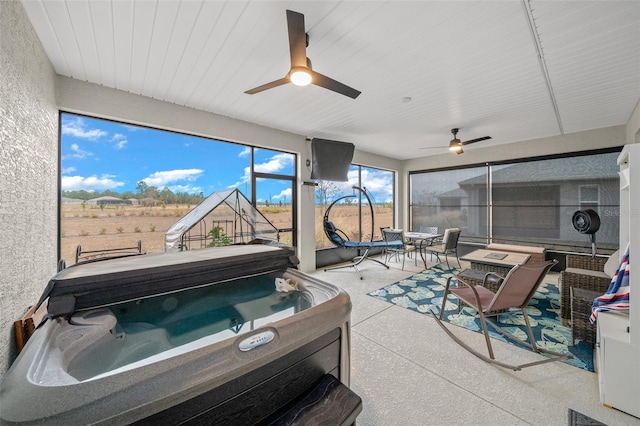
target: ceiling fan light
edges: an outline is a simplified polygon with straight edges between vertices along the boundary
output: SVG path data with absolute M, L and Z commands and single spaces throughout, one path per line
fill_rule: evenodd
M 304 68 L 293 68 L 290 74 L 290 79 L 293 84 L 300 86 L 306 86 L 310 84 L 312 80 L 312 76 L 308 70 Z
M 449 150 L 452 151 L 453 151 L 459 154 L 462 153 L 462 146 L 459 140 L 457 139 L 453 139 L 450 141 Z

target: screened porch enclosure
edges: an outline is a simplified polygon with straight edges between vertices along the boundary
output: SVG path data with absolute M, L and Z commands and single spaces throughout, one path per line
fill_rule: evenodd
M 551 250 L 580 252 L 590 250 L 589 237 L 579 233 L 573 228 L 571 219 L 575 211 L 588 208 L 596 211 L 601 218 L 601 226 L 596 237 L 598 248 L 607 251 L 617 250 L 619 219 L 619 181 L 616 164 L 617 152 L 604 153 L 538 160 L 507 164 L 491 164 L 469 168 L 419 172 L 410 175 L 411 194 L 410 217 L 412 230 L 417 231 L 424 227 L 437 226 L 441 230 L 452 227 L 462 228 L 461 241 L 482 244 L 494 242 L 541 245 Z

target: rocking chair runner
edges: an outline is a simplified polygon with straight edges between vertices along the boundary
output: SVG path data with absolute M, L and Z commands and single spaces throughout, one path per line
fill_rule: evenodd
M 450 289 L 451 276 L 447 281 L 439 316 L 431 310 L 432 315 L 447 334 L 455 341 L 474 355 L 487 362 L 516 371 L 532 366 L 560 360 L 574 358 L 568 354 L 562 354 L 539 347 L 535 341 L 526 310 L 528 304 L 542 280 L 548 272 L 558 261 L 554 260 L 542 263 L 517 265 L 511 269 L 495 294 L 483 286 L 475 286 L 468 283 L 458 277 L 458 287 Z M 458 297 L 459 301 L 475 309 L 480 317 L 488 352 L 488 357 L 467 345 L 450 331 L 442 321 L 449 293 Z M 496 360 L 493 351 L 488 330 L 487 323 L 506 337 L 510 338 L 528 347 L 535 352 L 550 355 L 551 357 L 538 361 L 517 365 L 512 365 Z M 486 317 L 498 315 L 511 308 L 518 308 L 522 313 L 528 333 L 529 342 L 525 342 L 514 335 L 501 328 Z M 485 277 L 485 282 L 490 275 L 498 275 L 493 273 L 488 273 Z

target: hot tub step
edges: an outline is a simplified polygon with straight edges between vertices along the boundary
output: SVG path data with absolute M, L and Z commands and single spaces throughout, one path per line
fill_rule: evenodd
M 312 388 L 303 395 L 292 405 L 287 407 L 265 424 L 270 426 L 317 425 L 336 425 L 345 426 L 354 424 L 363 407 L 361 398 L 332 375 L 327 374 Z

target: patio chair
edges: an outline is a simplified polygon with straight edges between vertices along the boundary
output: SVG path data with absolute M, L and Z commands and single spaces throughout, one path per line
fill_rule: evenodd
M 431 254 L 431 259 L 435 253 L 438 262 L 441 263 L 440 255 L 444 255 L 448 269 L 451 269 L 448 259 L 448 254 L 454 254 L 456 258 L 459 267 L 461 267 L 458 256 L 457 249 L 458 242 L 461 230 L 458 228 L 447 228 L 444 233 L 441 244 L 433 245 L 425 247 L 425 251 Z
M 517 265 L 511 269 L 498 289 L 495 293 L 482 286 L 469 284 L 458 277 L 458 287 L 450 288 L 451 277 L 447 280 L 439 316 L 431 309 L 432 316 L 443 329 L 454 341 L 479 358 L 487 362 L 506 368 L 518 371 L 524 368 L 574 357 L 569 354 L 562 354 L 539 347 L 536 343 L 527 313 L 526 308 L 533 295 L 547 273 L 557 263 L 556 259 L 548 262 L 529 264 L 523 264 Z M 457 337 L 445 326 L 442 320 L 449 294 L 455 295 L 461 303 L 465 304 L 476 310 L 479 316 L 488 352 L 488 356 L 472 348 Z M 491 325 L 496 331 L 520 344 L 525 346 L 538 353 L 550 355 L 550 357 L 537 361 L 516 365 L 509 364 L 495 359 L 488 330 L 487 324 Z M 511 308 L 521 310 L 528 333 L 528 342 L 523 340 L 501 328 L 494 322 L 488 319 L 488 316 L 498 316 Z M 485 278 L 485 282 L 490 275 L 498 275 L 490 271 Z
M 398 241 L 402 242 L 402 246 L 392 246 L 385 249 L 385 265 L 390 257 L 395 256 L 397 260 L 401 254 L 402 256 L 402 270 L 404 270 L 405 260 L 406 256 L 411 254 L 415 249 L 415 245 L 408 244 L 405 240 L 403 229 L 395 229 L 385 228 L 382 229 L 384 241 L 388 243 L 395 241 Z M 417 266 L 417 258 L 415 263 Z

